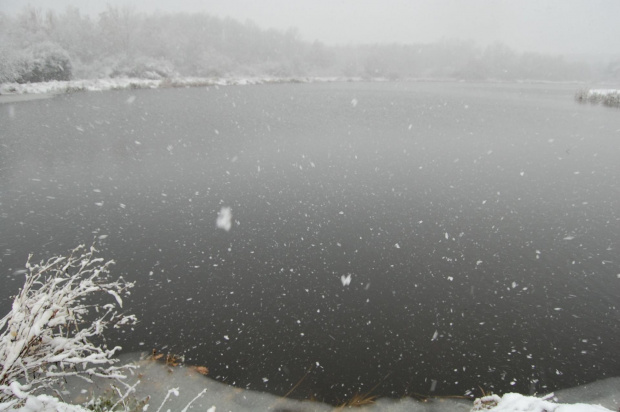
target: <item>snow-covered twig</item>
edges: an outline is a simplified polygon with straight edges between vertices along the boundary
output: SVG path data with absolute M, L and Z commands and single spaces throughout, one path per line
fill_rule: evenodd
M 205 393 L 206 393 L 207 389 L 205 388 L 197 395 L 185 406 L 181 412 L 187 412 L 187 411 L 193 402 L 194 402 L 199 398 Z
M 166 402 L 172 393 L 173 394 L 176 396 L 180 395 L 179 394 L 179 388 L 171 388 L 173 389 L 169 389 L 166 395 L 156 412 L 160 412 Z
M 135 384 L 128 388 L 125 392 L 125 394 L 122 394 L 116 387 L 117 392 L 119 396 L 119 400 L 109 409 L 113 412 L 117 406 L 122 403 L 125 405 L 125 400 L 131 393 L 135 392 L 135 390 L 136 386 L 140 383 L 139 379 Z
M 120 347 L 109 348 L 92 343 L 91 339 L 100 337 L 109 325 L 123 325 L 135 322 L 135 317 L 122 314 L 117 310 L 123 305 L 121 296 L 129 294 L 129 290 L 134 284 L 121 278 L 115 281 L 109 280 L 109 268 L 114 262 L 95 257 L 96 248 L 80 245 L 67 256 L 57 256 L 36 264 L 31 263 L 32 255 L 28 259 L 25 283 L 13 302 L 11 311 L 0 322 L 0 408 L 27 403 L 28 399 L 42 390 L 50 388 L 63 377 L 75 375 L 88 380 L 91 375 L 120 379 L 124 378 L 123 370 L 127 368 L 114 366 L 117 361 L 114 356 Z M 101 307 L 86 303 L 85 297 L 98 292 L 113 295 L 112 302 Z M 94 320 L 90 315 L 92 308 L 96 309 Z

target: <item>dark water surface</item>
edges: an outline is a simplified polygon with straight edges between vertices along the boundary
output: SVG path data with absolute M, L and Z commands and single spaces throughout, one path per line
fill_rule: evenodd
M 115 273 L 139 282 L 127 307 L 142 320 L 133 332 L 115 336 L 127 352 L 155 349 L 185 354 L 187 362 L 210 367 L 210 377 L 242 387 L 284 395 L 310 370 L 291 396 L 334 402 L 371 389 L 380 396 L 399 396 L 416 393 L 454 395 L 485 391 L 544 392 L 620 374 L 620 111 L 575 104 L 572 99 L 574 86 L 413 83 L 338 83 L 128 91 L 74 94 L 53 99 L 0 105 L 0 306 L 5 314 L 24 275 L 16 274 L 32 251 L 39 259 L 97 239 L 104 257 L 116 259 Z M 233 224 L 229 233 L 215 227 L 217 212 L 224 206 L 232 208 Z M 351 275 L 351 284 L 345 287 L 340 277 Z

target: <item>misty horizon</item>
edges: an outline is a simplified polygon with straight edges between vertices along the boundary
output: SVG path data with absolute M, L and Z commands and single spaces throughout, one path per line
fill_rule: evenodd
M 422 42 L 333 46 L 317 41 L 306 41 L 298 29 L 279 30 L 260 26 L 253 22 L 221 17 L 202 12 L 156 12 L 138 11 L 133 7 L 108 6 L 95 17 L 83 13 L 80 7 L 69 7 L 60 12 L 27 5 L 13 16 L 0 15 L 3 21 L 0 27 L 0 51 L 6 57 L 0 65 L 0 82 L 32 83 L 41 81 L 129 77 L 152 79 L 184 77 L 215 77 L 264 76 L 280 78 L 301 77 L 336 77 L 391 80 L 428 79 L 491 81 L 558 81 L 567 82 L 616 81 L 620 75 L 620 58 L 567 58 L 562 55 L 520 51 L 500 41 L 486 46 L 469 40 L 445 39 L 428 43 Z
M 229 18 L 245 23 L 252 23 L 265 30 L 272 29 L 281 31 L 296 30 L 303 41 L 311 42 L 318 41 L 330 46 L 409 44 L 425 44 L 456 40 L 484 47 L 502 43 L 520 53 L 528 52 L 575 57 L 610 57 L 620 55 L 620 45 L 614 40 L 620 37 L 620 27 L 615 20 L 620 13 L 620 3 L 597 1 L 543 2 L 529 1 L 516 3 L 481 0 L 466 3 L 450 0 L 431 2 L 410 2 L 395 0 L 385 3 L 345 0 L 334 2 L 290 2 L 279 0 L 258 3 L 241 0 L 229 2 L 182 0 L 178 2 L 133 0 L 116 0 L 107 2 L 63 0 L 54 1 L 32 0 L 26 4 L 16 0 L 5 0 L 0 10 L 10 16 L 17 16 L 25 6 L 62 13 L 69 7 L 76 7 L 83 13 L 94 18 L 109 6 L 127 8 L 136 13 L 205 13 L 222 19 Z

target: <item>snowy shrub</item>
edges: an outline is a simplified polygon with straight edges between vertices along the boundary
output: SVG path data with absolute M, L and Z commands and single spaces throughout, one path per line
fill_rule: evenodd
M 602 99 L 603 104 L 610 107 L 620 107 L 620 92 L 618 91 L 613 91 L 615 92 L 606 93 Z
M 176 75 L 173 65 L 168 61 L 161 59 L 155 59 L 147 57 L 140 57 L 138 58 L 127 58 L 117 63 L 110 73 L 110 77 L 125 77 L 146 79 L 155 80 L 172 77 Z
M 0 84 L 3 83 L 15 82 L 19 78 L 19 74 L 18 67 L 16 59 L 16 53 L 5 45 L 0 43 Z
M 181 67 L 184 73 L 194 76 L 205 77 L 224 77 L 234 71 L 237 66 L 230 57 L 213 49 L 207 49 L 186 58 Z
M 58 45 L 48 42 L 33 45 L 22 52 L 17 61 L 19 74 L 16 80 L 19 83 L 30 83 L 50 81 L 56 80 L 61 81 L 70 80 L 72 77 L 72 65 L 68 53 Z
M 589 90 L 587 89 L 581 89 L 577 91 L 575 95 L 575 100 L 580 103 L 586 103 L 588 100 L 589 94 Z
M 264 75 L 284 78 L 299 75 L 305 74 L 300 65 L 296 64 L 296 62 L 285 62 L 269 61 L 271 62 L 266 62 L 253 66 L 256 75 Z
M 95 248 L 86 249 L 83 245 L 71 251 L 68 256 L 57 256 L 33 265 L 30 256 L 26 265 L 27 273 L 24 285 L 14 299 L 11 310 L 0 322 L 0 410 L 44 401 L 41 392 L 53 390 L 54 384 L 69 376 L 75 376 L 90 382 L 92 376 L 123 379 L 123 368 L 114 365 L 117 361 L 113 357 L 120 347 L 109 348 L 105 345 L 95 344 L 92 339 L 101 340 L 106 327 L 111 325 L 115 327 L 135 323 L 134 315 L 124 315 L 118 311 L 122 306 L 122 295 L 128 295 L 133 284 L 121 279 L 114 281 L 109 280 L 109 268 L 113 263 L 94 256 Z M 100 306 L 86 303 L 86 298 L 103 293 L 102 299 L 111 294 L 111 302 Z
M 580 103 L 584 103 L 589 102 L 593 104 L 597 104 L 601 103 L 606 106 L 611 107 L 620 107 L 620 90 L 616 90 L 610 89 L 611 90 L 601 89 L 583 89 L 578 91 L 575 95 L 575 100 Z

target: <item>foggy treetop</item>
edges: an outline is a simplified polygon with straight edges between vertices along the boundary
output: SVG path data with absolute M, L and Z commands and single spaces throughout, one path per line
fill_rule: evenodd
M 161 78 L 179 76 L 217 77 L 228 76 L 341 76 L 371 78 L 382 77 L 394 80 L 408 78 L 428 78 L 482 80 L 536 80 L 555 81 L 620 80 L 620 60 L 594 65 L 589 62 L 569 61 L 563 57 L 533 53 L 520 53 L 500 43 L 482 48 L 471 42 L 448 40 L 429 44 L 415 43 L 410 44 L 327 46 L 319 42 L 308 42 L 301 39 L 296 28 L 283 31 L 261 28 L 249 21 L 244 23 L 203 13 L 139 13 L 131 9 L 110 6 L 94 18 L 71 6 L 61 13 L 27 7 L 14 17 L 0 13 L 0 82 L 34 82 L 38 81 L 117 77 Z

